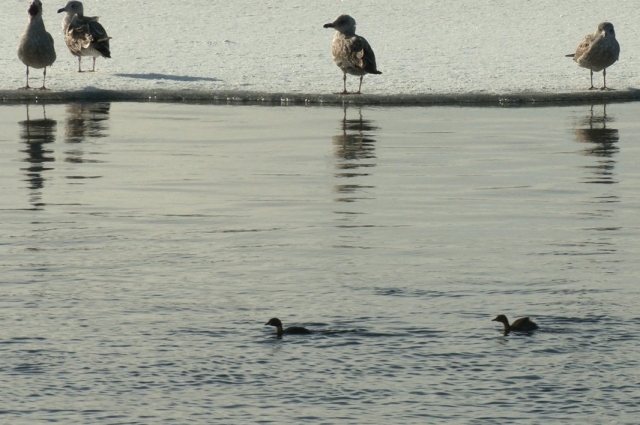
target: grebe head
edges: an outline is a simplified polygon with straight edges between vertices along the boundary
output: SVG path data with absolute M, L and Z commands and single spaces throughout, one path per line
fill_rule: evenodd
M 282 322 L 277 318 L 272 318 L 264 325 L 268 325 L 277 327 L 282 328 Z
M 506 325 L 509 323 L 507 318 L 505 315 L 501 314 L 502 315 L 499 315 L 495 318 L 491 320 L 494 321 L 500 322 Z

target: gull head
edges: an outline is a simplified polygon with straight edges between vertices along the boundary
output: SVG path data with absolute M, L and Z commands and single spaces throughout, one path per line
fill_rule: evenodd
M 79 1 L 69 1 L 64 8 L 59 9 L 57 13 L 67 12 L 68 15 L 72 16 L 78 14 L 81 18 L 83 15 L 83 4 Z
M 333 28 L 337 31 L 343 34 L 347 35 L 351 35 L 355 34 L 356 24 L 355 19 L 348 15 L 339 15 L 333 22 L 325 24 L 323 28 Z
M 28 14 L 33 18 L 34 18 L 42 13 L 42 4 L 40 0 L 33 0 L 30 4 L 28 11 Z
M 613 24 L 609 22 L 603 22 L 598 25 L 598 33 L 602 34 L 605 37 L 610 37 L 615 38 L 615 32 Z

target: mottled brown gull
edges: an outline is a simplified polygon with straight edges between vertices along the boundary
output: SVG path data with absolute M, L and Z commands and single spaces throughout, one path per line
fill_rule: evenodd
M 20 39 L 17 51 L 18 56 L 22 62 L 26 65 L 26 85 L 23 89 L 29 89 L 29 66 L 37 69 L 44 68 L 42 90 L 46 90 L 45 84 L 46 76 L 46 67 L 52 65 L 56 59 L 53 37 L 46 31 L 42 16 L 42 4 L 40 0 L 33 0 L 28 9 L 29 18 L 29 22 L 25 31 Z
M 69 1 L 64 8 L 59 9 L 58 13 L 65 12 L 67 13 L 62 22 L 63 31 L 65 42 L 70 51 L 73 55 L 78 57 L 78 72 L 83 72 L 81 69 L 81 60 L 83 56 L 91 56 L 93 59 L 93 67 L 90 72 L 95 72 L 95 66 L 96 58 L 101 56 L 106 58 L 110 58 L 109 39 L 105 29 L 98 21 L 99 17 L 84 17 L 83 4 L 79 1 Z
M 593 72 L 603 71 L 603 85 L 600 90 L 614 90 L 606 87 L 606 69 L 613 64 L 619 59 L 620 47 L 616 39 L 613 25 L 608 22 L 601 22 L 594 33 L 586 35 L 580 43 L 575 54 L 565 55 L 568 57 L 573 57 L 575 62 L 580 66 L 584 68 L 590 69 L 591 85 L 589 90 L 596 89 L 593 85 Z
M 336 64 L 343 72 L 343 90 L 340 94 L 360 94 L 363 76 L 367 74 L 383 74 L 377 70 L 375 56 L 371 47 L 365 38 L 355 34 L 356 26 L 356 21 L 350 15 L 340 15 L 334 22 L 325 24 L 323 28 L 334 28 L 336 31 L 332 45 L 332 53 L 333 59 Z M 347 92 L 346 85 L 346 77 L 347 73 L 353 75 L 360 76 L 360 81 L 358 91 L 354 93 Z

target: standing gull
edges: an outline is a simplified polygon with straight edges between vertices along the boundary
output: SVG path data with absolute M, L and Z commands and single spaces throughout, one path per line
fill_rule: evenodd
M 93 60 L 93 69 L 89 72 L 95 72 L 95 62 L 97 57 L 101 56 L 107 58 L 111 58 L 109 47 L 109 37 L 104 28 L 98 21 L 100 17 L 85 17 L 83 13 L 83 4 L 79 1 L 69 1 L 64 8 L 59 9 L 58 13 L 65 12 L 67 13 L 62 22 L 62 26 L 66 44 L 72 54 L 78 57 L 79 67 L 77 72 L 82 72 L 81 67 L 81 58 L 84 56 L 92 56 Z
M 42 4 L 40 0 L 33 0 L 28 9 L 29 18 L 29 22 L 25 32 L 20 39 L 17 51 L 18 56 L 22 62 L 26 65 L 26 85 L 23 89 L 29 89 L 29 67 L 38 68 L 44 68 L 42 90 L 46 90 L 45 84 L 46 76 L 46 67 L 52 65 L 56 59 L 53 37 L 46 31 L 42 16 Z
M 580 43 L 575 54 L 565 55 L 568 57 L 573 57 L 575 62 L 581 67 L 590 69 L 591 86 L 588 90 L 596 89 L 593 85 L 593 72 L 603 71 L 603 85 L 600 90 L 614 90 L 606 87 L 606 68 L 612 65 L 619 59 L 620 47 L 616 39 L 613 25 L 608 22 L 601 22 L 594 33 L 586 35 Z
M 356 26 L 356 21 L 350 15 L 340 15 L 334 22 L 325 24 L 323 28 L 333 28 L 337 31 L 334 37 L 332 45 L 332 53 L 333 59 L 336 64 L 343 72 L 343 90 L 340 94 L 350 94 L 346 88 L 346 74 L 360 76 L 360 82 L 358 91 L 352 94 L 360 94 L 363 76 L 366 74 L 383 74 L 376 67 L 376 62 L 374 52 L 365 38 L 355 34 Z

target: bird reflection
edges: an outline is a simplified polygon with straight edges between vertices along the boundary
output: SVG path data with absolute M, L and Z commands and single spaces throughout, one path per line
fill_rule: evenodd
M 66 152 L 66 162 L 80 163 L 85 162 L 101 162 L 86 159 L 81 143 L 94 138 L 108 137 L 108 124 L 110 108 L 110 103 L 106 102 L 104 103 L 77 103 L 69 104 L 66 109 L 67 115 L 66 121 L 65 138 L 66 143 L 73 144 Z
M 598 264 L 598 268 L 609 273 L 616 273 L 617 261 L 610 260 L 617 257 L 611 255 L 617 253 L 616 238 L 611 236 L 611 232 L 616 232 L 620 229 L 616 215 L 616 204 L 621 202 L 615 186 L 602 186 L 586 192 L 591 198 L 578 213 L 580 217 L 597 219 L 595 226 L 583 226 L 587 236 L 581 241 L 574 240 L 567 244 L 563 244 L 564 247 L 571 247 L 572 252 L 580 252 L 590 256 L 590 262 Z M 610 185 L 616 183 L 614 169 L 616 162 L 614 158 L 619 151 L 618 143 L 620 138 L 618 130 L 610 127 L 616 119 L 607 113 L 606 105 L 601 105 L 601 113 L 599 105 L 592 105 L 587 115 L 578 120 L 574 130 L 576 141 L 582 144 L 583 148 L 579 153 L 595 160 L 589 165 L 583 166 L 589 172 L 583 182 Z
M 375 141 L 372 132 L 378 129 L 371 120 L 362 119 L 362 110 L 358 110 L 358 119 L 347 119 L 347 110 L 345 106 L 343 118 L 340 123 L 341 134 L 333 136 L 334 154 L 338 160 L 335 165 L 336 170 L 335 177 L 340 178 L 352 178 L 368 176 L 365 168 L 375 167 Z M 354 195 L 360 190 L 373 188 L 373 186 L 368 186 L 356 183 L 345 183 L 335 185 L 335 190 L 340 196 L 335 201 L 342 202 L 354 202 L 359 198 Z
M 43 119 L 31 119 L 28 103 L 26 106 L 26 120 L 18 122 L 21 127 L 20 136 L 21 140 L 25 143 L 25 148 L 19 151 L 26 153 L 26 158 L 22 160 L 30 165 L 20 169 L 26 172 L 26 181 L 28 182 L 30 191 L 30 202 L 34 209 L 41 210 L 46 205 L 42 200 L 42 192 L 46 179 L 43 174 L 45 171 L 52 170 L 52 167 L 46 167 L 45 164 L 54 162 L 53 149 L 47 149 L 47 145 L 55 141 L 57 121 L 55 120 L 46 118 L 46 113 L 45 104 L 42 105 L 43 113 Z
M 616 161 L 612 158 L 619 150 L 618 144 L 619 138 L 619 133 L 617 129 L 609 128 L 608 125 L 616 120 L 612 117 L 607 115 L 605 103 L 602 114 L 594 113 L 594 106 L 592 105 L 590 110 L 590 114 L 580 120 L 579 126 L 583 128 L 575 128 L 576 141 L 588 144 L 582 152 L 585 155 L 593 156 L 598 158 L 596 165 L 587 166 L 586 168 L 591 169 L 595 175 L 589 178 L 586 182 L 591 183 L 611 184 L 615 183 L 613 171 Z

